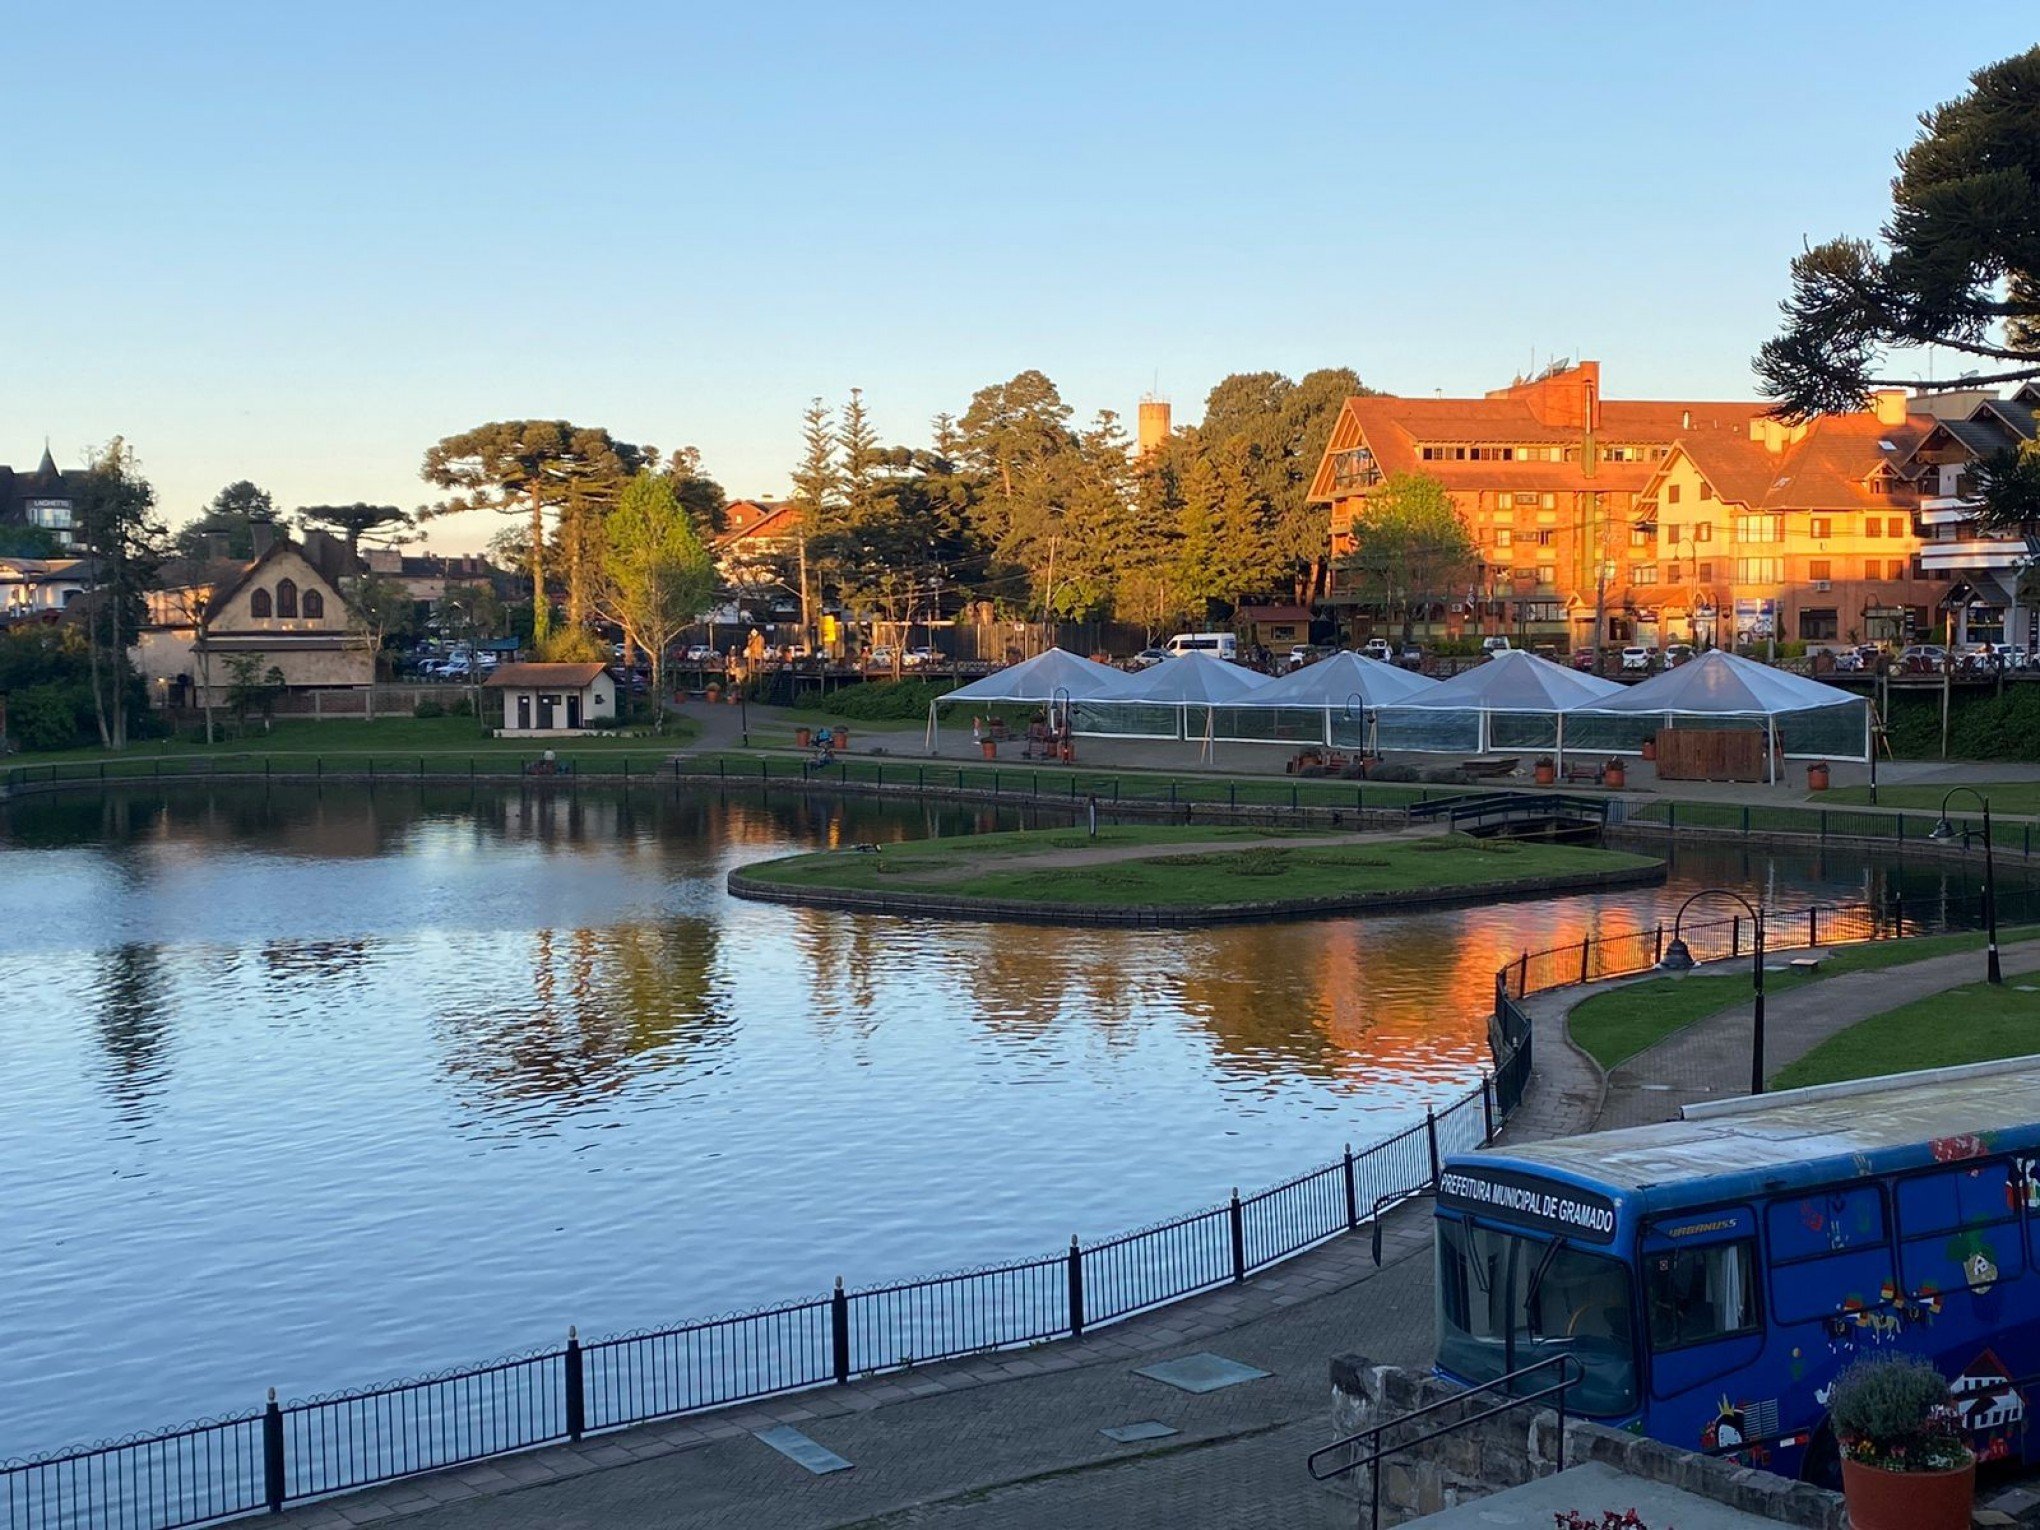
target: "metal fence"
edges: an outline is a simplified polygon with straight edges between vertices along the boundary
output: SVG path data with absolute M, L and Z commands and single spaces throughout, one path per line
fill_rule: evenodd
M 1032 1259 L 852 1291 L 837 1283 L 828 1296 L 681 1326 L 564 1344 L 442 1374 L 283 1403 L 272 1394 L 261 1412 L 0 1465 L 0 1526 L 8 1530 L 168 1530 L 283 1507 L 289 1503 L 651 1420 L 958 1357 L 1082 1335 L 1090 1328 L 1234 1282 L 1377 1218 L 1385 1209 L 1433 1185 L 1443 1157 L 1487 1143 L 1521 1092 L 1518 1058 L 1505 1056 L 1500 1074 L 1402 1132 L 1261 1191 L 1109 1239 Z

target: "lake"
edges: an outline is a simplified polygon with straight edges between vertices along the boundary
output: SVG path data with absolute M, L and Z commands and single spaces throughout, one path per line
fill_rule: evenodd
M 0 1123 L 1 1457 L 256 1406 L 271 1384 L 286 1398 L 473 1361 L 562 1337 L 678 1321 L 827 1290 L 1062 1248 L 1287 1176 L 1399 1127 L 1478 1078 L 1494 969 L 1518 951 L 1652 922 L 1695 887 L 1724 882 L 1786 906 L 1868 896 L 1903 880 L 1909 900 L 1943 888 L 1946 868 L 1703 847 L 1680 850 L 1667 887 L 1398 916 L 1192 931 L 1071 930 L 920 922 L 735 902 L 722 889 L 731 866 L 815 845 L 1020 827 L 1014 811 L 674 791 L 194 787 L 21 800 L 0 810 Z

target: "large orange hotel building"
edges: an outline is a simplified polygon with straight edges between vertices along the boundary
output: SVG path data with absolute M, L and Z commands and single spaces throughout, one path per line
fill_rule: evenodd
M 2018 604 L 2018 570 L 2040 550 L 2040 525 L 2009 534 L 1981 530 L 1969 472 L 2001 446 L 2034 439 L 2040 387 L 2005 398 L 1982 392 L 1876 393 L 1869 409 L 1790 424 L 1769 417 L 1762 402 L 1616 400 L 1603 397 L 1599 363 L 1584 362 L 1474 398 L 1353 397 L 1344 404 L 1311 487 L 1312 500 L 1329 506 L 1334 570 L 1329 600 L 1359 626 L 1368 614 L 1336 565 L 1354 547 L 1352 526 L 1374 487 L 1398 472 L 1425 473 L 1445 485 L 1479 548 L 1480 566 L 1465 588 L 1433 608 L 1428 629 L 1457 636 L 1504 634 L 1523 642 L 1576 646 L 1776 639 L 1830 645 L 1943 639 L 2034 646 L 2033 614 Z

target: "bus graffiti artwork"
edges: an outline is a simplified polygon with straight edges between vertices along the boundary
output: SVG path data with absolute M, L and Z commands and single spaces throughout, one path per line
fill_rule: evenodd
M 2023 1382 L 2040 1369 L 2040 1060 L 2030 1058 L 1692 1106 L 1680 1121 L 1453 1156 L 1442 1168 L 1436 1212 L 1440 1374 L 1473 1385 L 1563 1353 L 1582 1365 L 1567 1406 L 1610 1425 L 1810 1480 L 1833 1481 L 1839 1466 L 1826 1406 L 1834 1376 L 1862 1351 L 1887 1348 L 1927 1355 L 1949 1378 L 1979 1460 L 2031 1459 Z

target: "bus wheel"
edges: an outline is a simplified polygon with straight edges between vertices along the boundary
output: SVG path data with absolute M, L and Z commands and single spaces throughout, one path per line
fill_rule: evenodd
M 1800 1467 L 1798 1480 L 1833 1491 L 1841 1490 L 1841 1461 L 1838 1444 L 1831 1422 L 1823 1421 L 1805 1448 Z

